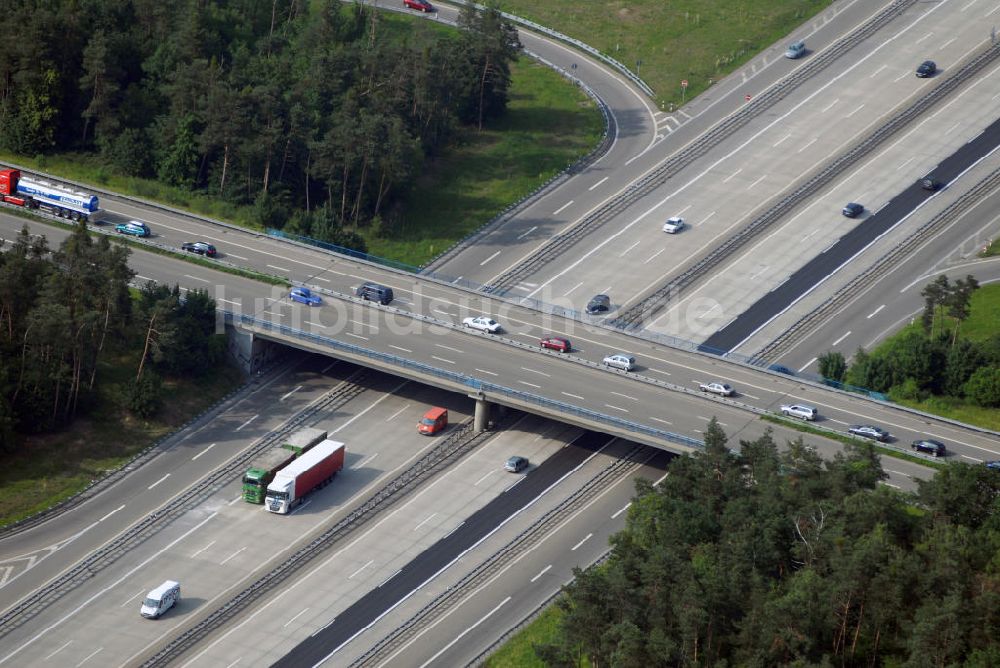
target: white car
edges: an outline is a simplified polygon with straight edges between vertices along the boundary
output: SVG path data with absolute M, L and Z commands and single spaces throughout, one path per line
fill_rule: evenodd
M 683 218 L 677 217 L 671 217 L 663 224 L 663 231 L 670 234 L 674 234 L 684 229 L 685 225 Z
M 499 324 L 494 320 L 486 316 L 479 316 L 477 317 L 468 317 L 463 319 L 463 325 L 469 328 L 493 334 L 500 332 L 501 328 Z
M 632 371 L 635 367 L 635 357 L 626 353 L 618 353 L 607 356 L 603 359 L 603 364 L 607 366 L 625 371 Z
M 790 405 L 781 405 L 781 411 L 785 416 L 796 417 L 808 421 L 812 421 L 816 419 L 818 412 L 814 407 L 802 404 L 794 404 Z
M 730 385 L 719 382 L 712 382 L 708 383 L 703 383 L 699 384 L 699 389 L 704 392 L 717 394 L 724 397 L 728 397 L 734 395 L 734 390 Z

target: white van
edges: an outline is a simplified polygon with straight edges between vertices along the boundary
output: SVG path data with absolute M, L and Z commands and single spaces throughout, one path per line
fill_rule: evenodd
M 148 593 L 141 606 L 140 612 L 143 617 L 154 619 L 159 617 L 176 603 L 180 598 L 180 584 L 175 581 L 168 580 Z

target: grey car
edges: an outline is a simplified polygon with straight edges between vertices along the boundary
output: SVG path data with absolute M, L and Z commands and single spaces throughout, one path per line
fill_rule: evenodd
M 511 456 L 505 463 L 504 467 L 506 471 L 518 473 L 524 470 L 529 466 L 529 462 L 528 458 L 521 456 Z
M 870 425 L 851 425 L 848 430 L 851 435 L 868 438 L 882 442 L 887 441 L 890 436 L 888 432 L 878 427 Z

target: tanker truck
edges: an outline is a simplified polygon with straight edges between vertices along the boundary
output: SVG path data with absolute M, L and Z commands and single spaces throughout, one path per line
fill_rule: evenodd
M 326 438 L 327 434 L 325 430 L 310 427 L 297 430 L 281 444 L 266 450 L 253 460 L 243 477 L 243 499 L 249 503 L 260 504 L 264 503 L 267 487 L 274 478 L 275 474 L 296 458 Z
M 31 209 L 42 209 L 57 216 L 79 221 L 87 221 L 99 211 L 99 202 L 96 196 L 60 185 L 22 175 L 20 171 L 15 169 L 1 169 L 0 174 L 0 202 Z
M 326 484 L 344 467 L 345 453 L 345 443 L 329 440 L 325 440 L 278 472 L 267 488 L 265 507 L 270 513 L 287 514 L 310 492 Z

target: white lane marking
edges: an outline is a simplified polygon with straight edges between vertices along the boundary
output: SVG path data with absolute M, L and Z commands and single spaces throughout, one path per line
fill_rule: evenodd
M 352 579 L 352 578 L 360 573 L 364 570 L 374 562 L 374 560 L 370 560 L 354 572 L 348 576 L 348 579 Z
M 103 645 L 82 660 L 77 664 L 76 663 L 76 668 L 80 668 L 84 664 L 90 659 L 97 655 L 97 654 L 103 650 Z
M 124 607 L 130 604 L 137 598 L 143 595 L 147 590 L 141 590 L 134 594 L 122 603 L 119 607 Z
M 170 477 L 171 473 L 167 473 L 161 478 L 152 484 L 148 486 L 148 490 L 152 489 Z
M 284 624 L 283 628 L 286 628 L 299 617 L 303 614 L 309 610 L 308 606 L 307 608 L 305 608 L 293 617 L 287 622 Z
M 816 362 L 818 358 L 814 357 L 797 370 L 798 374 L 802 372 L 811 365 L 815 362 Z
M 267 263 L 266 267 L 285 272 L 288 272 L 292 271 L 290 269 L 274 265 L 268 264 Z
M 617 392 L 613 391 L 609 393 L 634 401 L 638 401 L 638 399 L 632 396 Z
M 219 514 L 215 510 L 206 518 L 161 549 L 125 573 L 118 579 L 84 600 L 77 606 L 51 624 L 34 635 L 16 649 L 0 658 L 0 664 L 5 663 L 48 633 L 64 623 L 90 604 L 100 596 L 117 586 L 150 563 L 154 559 L 164 554 L 170 554 L 170 550 L 178 543 L 185 539 Z
M 873 78 L 879 74 L 881 72 L 888 67 L 888 66 L 884 64 L 878 68 L 871 74 L 869 78 Z
M 849 331 L 843 335 L 835 341 L 834 341 L 832 345 L 837 346 L 853 332 Z
M 4 588 L 14 569 L 14 565 L 0 567 L 0 571 L 2 571 L 2 576 L 0 576 L 0 588 Z
M 517 237 L 517 239 L 521 239 L 537 229 L 537 226 L 533 226 L 533 227 L 526 231 Z
M 67 647 L 72 641 L 67 641 L 66 643 L 51 653 L 50 655 L 46 656 L 44 660 L 47 660 L 51 658 L 56 654 Z
M 652 368 L 648 368 L 649 371 L 662 374 L 668 376 L 672 375 L 670 372 L 664 371 L 658 369 Z
M 455 364 L 455 362 L 447 359 L 432 355 L 432 359 L 451 364 Z
M 880 305 L 880 306 L 867 316 L 867 319 L 871 319 L 873 317 L 886 307 L 886 306 L 887 305 L 884 304 Z
M 741 167 L 721 181 L 724 183 L 726 183 L 739 174 L 742 170 L 742 168 Z
M 299 385 L 281 397 L 279 401 L 283 401 L 299 390 L 304 386 L 300 385 Z
M 211 281 L 210 280 L 195 276 L 186 274 L 183 276 L 192 280 L 200 281 L 206 283 L 210 283 Z
M 494 372 L 481 369 L 477 368 L 473 369 L 479 373 L 483 373 L 488 375 L 497 376 L 498 374 Z
M 242 496 L 237 496 L 228 503 L 227 506 L 231 506 L 242 500 Z
M 512 599 L 508 596 L 485 615 L 472 625 L 464 630 L 450 642 L 424 663 L 419 666 L 419 668 L 425 668 L 436 660 L 440 656 L 454 645 L 467 634 L 472 631 L 485 621 L 496 612 L 504 605 Z
M 325 327 L 325 325 L 309 320 L 305 320 L 304 323 L 312 327 L 326 328 Z
M 606 176 L 590 187 L 589 186 L 588 191 L 592 191 L 601 185 L 609 179 L 609 178 L 610 177 Z
M 436 343 L 435 346 L 457 353 L 464 354 L 464 351 L 453 347 L 442 344 Z
M 259 417 L 259 414 L 256 414 L 250 418 L 238 427 L 235 431 L 238 432 L 240 431 L 251 423 L 258 417 Z
M 534 369 L 529 368 L 525 367 L 521 367 L 521 369 L 530 372 L 547 377 L 551 377 L 550 374 Z
M 498 250 L 487 258 L 484 261 L 480 262 L 480 266 L 483 266 L 498 256 L 501 252 L 502 251 Z
M 645 259 L 644 264 L 647 264 L 663 253 L 665 249 L 661 248 L 660 250 L 655 253 L 646 260 Z
M 226 668 L 233 668 L 240 662 L 242 657 L 238 657 L 238 658 L 226 666 Z
M 963 454 L 961 456 L 964 458 L 968 459 L 977 463 L 981 463 L 983 460 Z
M 413 531 L 417 531 L 419 529 L 425 524 L 435 517 L 438 513 L 434 512 L 436 513 L 433 513 L 424 520 L 414 527 Z
M 807 149 L 810 146 L 817 141 L 817 137 L 813 137 L 813 138 L 800 148 L 797 152 L 797 153 L 801 153 Z
M 325 367 L 325 368 L 321 370 L 321 373 L 325 374 L 326 372 L 336 364 L 337 364 L 338 360 L 334 360 L 329 364 Z
M 747 187 L 746 189 L 747 191 L 751 190 L 767 177 L 767 175 L 766 174 L 761 176 Z
M 478 486 L 480 482 L 484 481 L 484 480 L 497 472 L 496 470 L 492 470 L 484 474 L 479 480 L 478 479 L 474 485 L 474 486 Z
M 413 351 L 409 349 L 403 348 L 402 347 L 391 344 L 389 344 L 389 347 L 406 353 L 412 353 Z
M 200 457 L 206 453 L 216 445 L 216 443 L 212 443 L 204 449 L 194 456 L 192 457 L 192 461 L 196 460 Z
M 540 389 L 541 386 L 536 384 L 531 383 L 524 381 L 519 380 L 518 383 L 537 389 Z
M 593 533 L 588 533 L 584 538 L 571 548 L 571 551 L 576 551 L 580 547 L 588 540 L 592 537 Z
M 865 107 L 865 104 L 862 103 L 853 109 L 850 113 L 846 114 L 845 118 L 850 118 Z
M 193 559 L 216 543 L 216 540 L 213 540 L 190 556 Z
M 674 424 L 673 423 L 667 420 L 655 417 L 650 417 L 651 420 L 665 424 L 670 425 Z
M 624 512 L 631 506 L 631 502 L 629 502 L 623 507 L 611 515 L 611 519 L 616 519 L 620 514 Z
M 121 510 L 125 508 L 125 504 L 122 505 L 106 514 L 106 515 L 99 519 L 98 522 L 102 522 Z
M 580 287 L 583 283 L 582 281 L 581 281 L 564 293 L 563 296 L 567 296 Z
M 391 421 L 397 417 L 407 409 L 409 405 L 409 403 L 405 405 L 396 412 L 391 416 L 384 421 L 388 422 Z
M 348 336 L 352 336 L 352 337 L 367 341 L 369 340 L 369 338 L 364 336 L 360 335 L 350 332 L 343 332 Z
M 898 171 L 904 168 L 911 162 L 915 159 L 914 157 L 910 157 L 904 161 L 897 167 L 895 171 Z
M 230 560 L 234 558 L 247 549 L 247 547 L 245 546 L 238 550 L 222 561 L 219 565 L 224 565 Z
M 940 46 L 939 51 L 943 50 L 957 39 L 957 37 L 953 37 L 953 38 L 947 41 L 943 44 Z
M 790 133 L 784 136 L 771 146 L 776 147 L 785 141 L 792 136 Z
M 619 257 L 624 257 L 630 253 L 642 240 L 640 240 L 642 239 L 638 240 L 620 254 Z
M 584 400 L 584 397 L 579 395 L 568 393 L 564 391 L 560 393 L 566 396 L 580 400 Z
M 554 211 L 552 215 L 557 215 L 567 208 L 572 204 L 574 200 L 570 200 L 565 204 L 558 209 Z
M 828 105 L 825 108 L 821 109 L 821 113 L 824 113 L 830 109 L 834 106 L 840 101 L 838 97 L 837 99 L 835 99 Z
M 441 307 L 436 307 L 432 310 L 439 313 L 444 315 L 451 316 L 451 313 L 440 308 Z
M 536 575 L 530 579 L 530 582 L 533 583 L 537 581 L 541 577 L 552 568 L 551 563 L 545 567 Z
M 627 409 L 608 404 L 605 404 L 604 403 L 605 407 L 627 413 L 629 412 Z
M 360 462 L 352 468 L 356 470 L 361 468 L 375 459 L 378 455 L 378 453 L 374 453 L 369 457 Z

